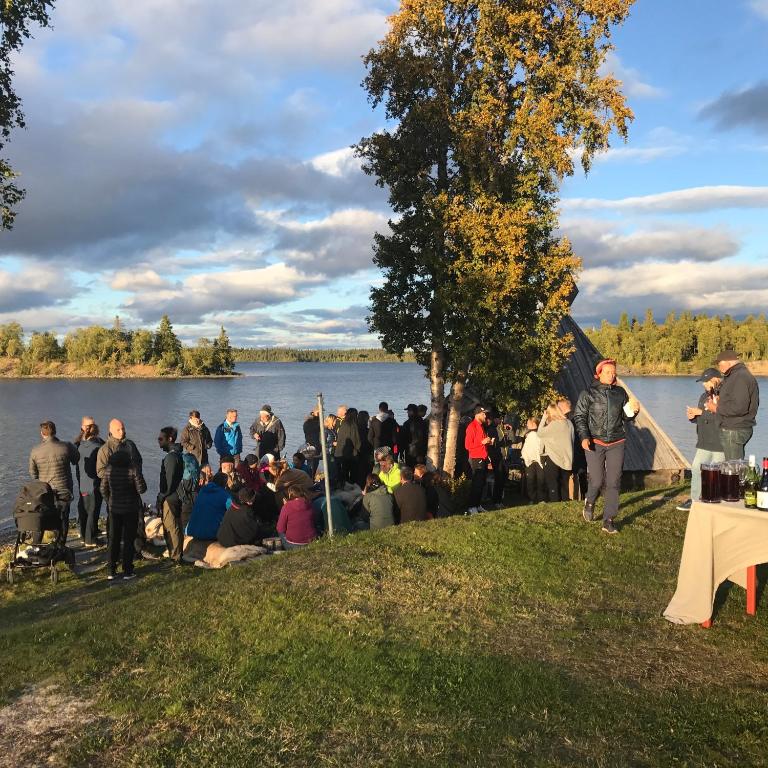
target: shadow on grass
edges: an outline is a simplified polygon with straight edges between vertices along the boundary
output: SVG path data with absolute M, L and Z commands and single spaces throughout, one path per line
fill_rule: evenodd
M 653 489 L 641 493 L 632 499 L 633 503 L 649 498 L 653 499 L 649 503 L 631 511 L 629 515 L 620 519 L 621 526 L 631 526 L 634 521 L 647 515 L 669 504 L 671 498 L 674 496 L 673 489 Z

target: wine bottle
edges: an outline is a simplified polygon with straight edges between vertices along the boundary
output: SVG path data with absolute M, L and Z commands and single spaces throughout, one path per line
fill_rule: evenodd
M 764 457 L 763 462 L 763 471 L 761 480 L 757 490 L 757 495 L 756 504 L 758 509 L 764 511 L 768 511 L 768 457 Z
M 749 455 L 749 465 L 745 479 L 744 490 L 744 503 L 746 508 L 756 508 L 757 504 L 757 490 L 760 479 L 756 466 L 755 455 Z

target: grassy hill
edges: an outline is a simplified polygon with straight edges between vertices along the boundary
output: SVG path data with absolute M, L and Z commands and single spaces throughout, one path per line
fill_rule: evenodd
M 103 577 L 64 577 L 57 587 L 27 573 L 19 585 L 0 585 L 0 704 L 19 703 L 22 692 L 57 684 L 64 731 L 54 751 L 65 766 L 579 766 L 762 765 L 768 761 L 767 609 L 747 618 L 742 590 L 723 591 L 714 629 L 672 626 L 660 616 L 674 589 L 686 515 L 674 510 L 674 492 L 647 491 L 622 497 L 622 534 L 610 538 L 580 519 L 578 503 L 518 507 L 484 515 L 418 524 L 319 543 L 304 551 L 266 558 L 221 572 L 146 566 L 133 583 L 109 585 Z

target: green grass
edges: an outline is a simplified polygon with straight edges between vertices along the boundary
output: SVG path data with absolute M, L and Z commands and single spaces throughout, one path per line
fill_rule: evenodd
M 741 589 L 723 590 L 713 630 L 671 625 L 660 616 L 674 590 L 686 516 L 654 490 L 622 497 L 623 532 L 611 538 L 581 520 L 579 503 L 518 507 L 469 519 L 455 518 L 322 542 L 304 550 L 221 571 L 144 569 L 136 583 L 109 586 L 102 576 L 78 580 L 67 574 L 55 588 L 44 577 L 25 574 L 20 584 L 0 586 L 0 701 L 8 704 L 29 684 L 52 681 L 96 702 L 102 717 L 64 748 L 66 764 L 89 766 L 487 766 L 762 765 L 768 763 L 768 610 L 747 618 Z

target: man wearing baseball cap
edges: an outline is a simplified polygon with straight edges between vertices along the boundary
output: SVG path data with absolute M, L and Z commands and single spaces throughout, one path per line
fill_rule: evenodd
M 722 380 L 722 374 L 715 368 L 709 367 L 695 380 L 703 385 L 704 390 L 699 399 L 697 407 L 687 407 L 686 412 L 687 418 L 696 425 L 697 433 L 696 451 L 691 468 L 691 489 L 690 498 L 676 507 L 681 511 L 689 511 L 693 500 L 698 500 L 701 495 L 701 463 L 720 462 L 725 459 L 720 434 L 720 417 L 715 413 L 710 412 L 706 407 L 710 400 L 717 401 L 719 388 Z
M 487 417 L 486 409 L 479 405 L 474 408 L 474 417 L 467 427 L 465 435 L 465 447 L 467 451 L 472 473 L 469 500 L 469 506 L 467 514 L 474 514 L 487 511 L 481 506 L 482 499 L 486 484 L 488 468 L 488 451 L 487 446 L 492 442 L 492 438 L 488 437 L 484 427 Z
M 745 446 L 751 438 L 756 421 L 756 416 L 759 405 L 759 389 L 756 379 L 739 359 L 738 354 L 733 349 L 726 349 L 714 360 L 723 378 L 717 401 L 709 400 L 706 405 L 707 411 L 717 414 L 720 418 L 720 434 L 725 460 L 743 459 L 745 454 Z

